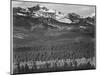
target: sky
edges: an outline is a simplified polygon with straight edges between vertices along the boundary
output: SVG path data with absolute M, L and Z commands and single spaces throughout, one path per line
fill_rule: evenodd
M 48 8 L 49 9 L 53 9 L 61 12 L 65 14 L 72 13 L 72 12 L 80 15 L 81 16 L 85 17 L 95 15 L 95 6 L 79 5 L 65 4 L 49 3 L 38 2 L 30 1 L 32 2 L 28 1 L 12 1 L 12 6 L 15 7 L 20 7 L 25 8 L 34 6 L 38 4 L 39 4 Z

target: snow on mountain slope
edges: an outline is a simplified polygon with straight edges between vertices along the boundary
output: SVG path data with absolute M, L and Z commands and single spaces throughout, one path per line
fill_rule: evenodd
M 23 39 L 29 35 L 27 35 L 23 33 L 17 33 L 13 35 L 14 38 Z
M 35 5 L 37 6 L 31 7 L 23 11 L 22 12 L 26 13 L 26 11 L 29 12 L 31 12 L 32 17 L 41 17 L 48 18 L 52 18 L 58 21 L 66 23 L 71 23 L 71 20 L 66 17 L 67 15 L 63 13 L 53 9 L 49 9 L 45 7 L 40 5 Z M 22 15 L 23 14 L 24 17 L 24 15 L 27 16 L 24 14 L 22 13 L 22 14 L 20 13 L 18 13 L 18 15 Z M 36 9 L 37 7 L 37 11 Z
M 61 31 L 65 30 L 72 31 L 78 31 L 82 30 L 80 31 L 92 32 L 93 27 L 94 28 L 93 24 L 94 25 L 94 19 L 90 18 L 91 17 L 81 18 L 81 19 L 80 23 L 72 23 L 70 19 L 68 19 L 68 15 L 53 9 L 49 9 L 43 6 L 37 5 L 38 6 L 34 6 L 26 9 L 20 8 L 19 10 L 21 11 L 19 11 L 15 9 L 15 12 L 18 13 L 13 16 L 14 21 L 14 25 L 18 27 L 18 26 L 20 27 L 24 27 L 26 29 L 33 31 L 33 30 L 38 31 L 49 30 L 47 29 L 52 30 L 56 30 Z M 93 23 L 92 22 L 93 20 Z

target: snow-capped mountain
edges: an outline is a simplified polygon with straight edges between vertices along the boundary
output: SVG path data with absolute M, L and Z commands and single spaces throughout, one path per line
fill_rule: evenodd
M 66 14 L 63 13 L 53 9 L 49 9 L 43 6 L 37 5 L 32 7 L 29 8 L 29 7 L 25 9 L 21 8 L 14 8 L 13 17 L 14 21 L 13 19 L 14 26 L 21 27 L 27 30 L 34 31 L 40 31 L 40 32 L 45 30 L 50 31 L 48 30 L 53 31 L 51 30 L 60 31 L 77 31 L 81 32 L 79 31 L 86 32 L 93 32 L 94 24 L 95 26 L 94 21 L 95 17 L 93 18 L 88 17 L 86 18 L 78 18 L 78 20 L 79 22 L 76 22 L 77 20 L 76 17 L 74 20 L 76 20 L 74 23 L 72 22 L 71 21 L 72 18 L 73 20 L 73 17 L 70 19 Z M 21 37 L 21 35 L 17 35 L 14 37 Z
M 21 9 L 21 11 L 17 13 L 17 15 L 26 16 L 30 14 L 28 14 L 29 12 L 32 17 L 41 17 L 48 18 L 52 18 L 60 22 L 69 23 L 71 23 L 71 20 L 67 18 L 67 15 L 62 13 L 58 11 L 53 9 L 49 9 L 45 7 L 40 5 L 35 5 L 37 6 L 29 7 L 31 8 Z
M 41 6 L 39 4 L 40 10 L 35 12 L 35 15 L 40 16 L 42 16 L 48 18 L 52 18 L 61 22 L 70 23 L 71 23 L 71 20 L 67 18 L 67 15 L 55 10 L 46 8 L 47 7 Z

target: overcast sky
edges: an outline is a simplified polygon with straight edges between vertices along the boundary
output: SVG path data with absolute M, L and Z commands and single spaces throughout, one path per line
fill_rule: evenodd
M 33 1 L 34 2 L 24 1 L 13 1 L 12 4 L 13 7 L 21 7 L 25 8 L 34 6 L 38 4 L 39 4 L 48 8 L 49 9 L 53 9 L 61 12 L 66 14 L 69 13 L 73 12 L 79 14 L 79 15 L 84 17 L 94 15 L 95 13 L 95 6 L 90 6 L 76 5 L 62 4 L 46 3 L 35 2 Z

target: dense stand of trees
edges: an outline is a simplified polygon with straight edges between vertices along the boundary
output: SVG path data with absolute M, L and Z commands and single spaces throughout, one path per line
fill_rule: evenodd
M 92 43 L 84 43 L 86 44 L 80 43 L 81 44 L 77 43 L 72 43 L 72 44 L 60 46 L 53 46 L 49 48 L 44 46 L 36 47 L 24 47 L 16 48 L 14 51 L 14 62 L 16 67 L 15 69 L 15 73 L 18 73 L 16 72 L 20 73 L 35 72 L 40 71 L 38 70 L 43 68 L 45 72 L 46 70 L 44 69 L 48 69 L 47 71 L 50 71 L 51 67 L 52 69 L 56 67 L 57 68 L 64 68 L 64 66 L 67 70 L 69 66 L 72 69 L 70 70 L 75 70 L 75 68 L 78 69 L 84 69 L 95 68 L 95 64 L 94 66 L 95 62 L 93 61 L 95 61 L 94 57 L 95 55 L 93 45 Z

